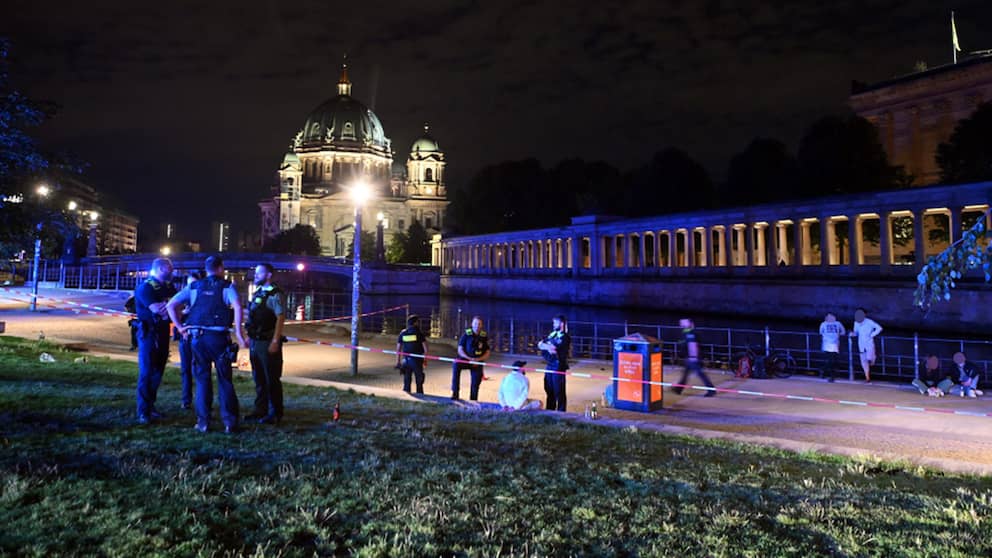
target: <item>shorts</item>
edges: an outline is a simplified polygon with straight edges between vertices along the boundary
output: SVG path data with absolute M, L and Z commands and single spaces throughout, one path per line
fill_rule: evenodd
M 876 359 L 875 349 L 873 346 L 868 348 L 862 349 L 860 353 L 860 359 L 862 366 L 867 365 L 873 365 Z

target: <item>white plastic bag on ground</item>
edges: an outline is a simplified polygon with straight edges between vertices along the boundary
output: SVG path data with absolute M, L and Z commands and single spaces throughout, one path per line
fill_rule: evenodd
M 45 363 L 52 363 L 56 362 L 56 359 L 50 354 L 46 352 L 42 352 L 39 357 L 39 361 Z

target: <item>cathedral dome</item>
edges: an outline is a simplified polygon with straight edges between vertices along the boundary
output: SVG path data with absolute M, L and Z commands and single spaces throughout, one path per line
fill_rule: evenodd
M 310 113 L 303 128 L 296 139 L 297 147 L 320 147 L 329 145 L 347 150 L 366 150 L 377 151 L 388 155 L 390 151 L 390 143 L 384 132 L 383 127 L 378 117 L 362 103 L 351 97 L 351 83 L 347 75 L 347 69 L 345 65 L 338 86 L 338 95 L 322 103 Z
M 424 129 L 424 134 L 414 142 L 411 151 L 414 153 L 435 153 L 441 151 L 439 144 L 429 133 L 429 126 L 425 124 Z

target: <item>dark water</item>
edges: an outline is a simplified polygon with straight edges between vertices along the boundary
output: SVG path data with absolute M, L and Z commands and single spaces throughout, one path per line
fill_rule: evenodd
M 819 322 L 791 319 L 787 316 L 774 320 L 739 316 L 713 315 L 702 312 L 687 317 L 684 312 L 592 307 L 463 297 L 368 295 L 362 297 L 362 312 L 368 312 L 408 304 L 410 312 L 422 317 L 423 327 L 435 337 L 454 339 L 468 326 L 473 315 L 481 315 L 494 347 L 499 351 L 521 354 L 534 353 L 536 343 L 550 331 L 552 316 L 563 313 L 568 319 L 576 358 L 612 359 L 613 339 L 637 332 L 657 338 L 662 342 L 666 360 L 673 362 L 679 359 L 681 330 L 678 326 L 679 318 L 693 317 L 706 358 L 715 366 L 728 366 L 749 345 L 764 353 L 766 348 L 788 352 L 797 362 L 799 368 L 816 369 L 821 365 Z M 954 352 L 962 350 L 983 370 L 992 373 L 992 344 L 986 339 L 976 338 L 965 340 L 959 335 L 930 334 L 914 336 L 913 332 L 888 327 L 876 343 L 880 356 L 875 375 L 912 377 L 914 362 L 932 352 L 948 365 Z M 307 320 L 350 315 L 350 297 L 345 293 L 294 292 L 294 305 L 303 304 Z M 394 333 L 403 327 L 406 309 L 364 318 L 363 330 Z M 853 316 L 839 316 L 840 321 L 848 328 L 853 324 Z M 842 354 L 842 361 L 847 365 L 849 356 Z

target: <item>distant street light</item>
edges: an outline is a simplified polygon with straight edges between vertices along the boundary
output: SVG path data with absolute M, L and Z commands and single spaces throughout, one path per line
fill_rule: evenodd
M 89 234 L 87 252 L 87 257 L 97 256 L 98 254 L 97 231 L 100 214 L 95 211 L 90 211 L 89 214 L 90 219 L 89 228 Z
M 376 214 L 377 221 L 376 234 L 376 261 L 379 265 L 385 262 L 384 234 L 385 220 L 385 215 L 381 211 Z
M 361 311 L 360 298 L 361 245 L 362 215 L 363 206 L 368 201 L 372 194 L 371 189 L 365 181 L 359 181 L 352 186 L 350 190 L 351 197 L 354 203 L 354 220 L 353 225 L 354 231 L 353 252 L 352 317 L 351 340 L 351 362 L 352 376 L 358 376 L 358 352 L 360 320 L 359 316 Z
M 160 250 L 161 255 L 165 256 L 169 256 L 171 253 L 171 248 L 168 246 L 163 246 Z
M 51 193 L 51 189 L 47 185 L 41 184 L 36 189 L 37 194 L 43 198 L 45 198 Z
M 73 211 L 77 210 L 78 206 L 77 202 L 73 201 L 69 201 L 67 205 L 68 210 Z
M 301 272 L 305 270 L 305 264 L 302 262 L 296 264 L 296 270 Z

